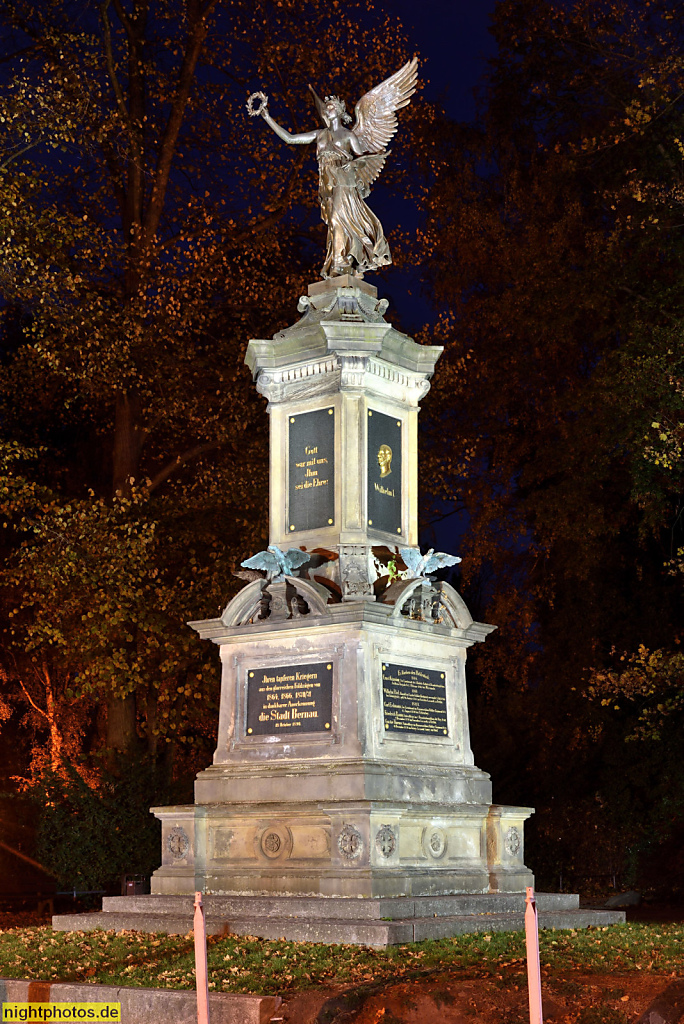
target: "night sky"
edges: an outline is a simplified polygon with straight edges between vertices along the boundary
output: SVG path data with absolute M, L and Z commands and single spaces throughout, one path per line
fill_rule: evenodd
M 424 0 L 420 3 L 410 0 L 388 0 L 383 9 L 400 17 L 420 57 L 420 77 L 425 86 L 425 95 L 429 100 L 441 103 L 454 120 L 468 120 L 474 117 L 476 110 L 475 91 L 486 69 L 486 60 L 495 53 L 494 42 L 488 28 L 496 0 Z M 434 306 L 422 295 L 417 271 L 392 267 L 383 272 L 368 274 L 368 281 L 378 287 L 379 294 L 388 298 L 392 309 L 398 317 L 400 329 L 412 335 L 435 316 Z M 398 226 L 408 230 L 419 224 L 419 214 L 413 203 L 400 201 L 386 192 L 381 179 L 374 187 L 371 206 L 380 218 L 391 246 L 393 235 Z M 401 148 L 401 116 L 400 127 L 394 145 Z
M 475 113 L 474 89 L 483 72 L 486 59 L 494 53 L 494 42 L 487 28 L 495 5 L 493 0 L 392 0 L 384 6 L 387 11 L 396 11 L 406 27 L 422 58 L 421 75 L 426 82 L 426 95 L 431 99 L 440 99 L 450 116 L 458 120 L 469 119 Z
M 486 60 L 495 53 L 495 43 L 488 29 L 495 0 L 398 0 L 389 0 L 384 9 L 398 14 L 421 58 L 420 75 L 425 84 L 425 97 L 442 104 L 449 115 L 456 120 L 469 120 L 476 115 L 475 91 L 486 69 Z M 412 335 L 435 316 L 434 306 L 421 292 L 418 272 L 391 267 L 380 273 L 369 274 L 367 280 L 378 288 L 379 294 L 388 298 L 399 319 L 399 328 Z M 372 206 L 381 218 L 391 245 L 393 232 L 398 224 L 407 227 L 417 222 L 417 212 L 407 203 L 399 204 L 385 193 L 380 182 L 374 190 Z M 456 551 L 464 523 L 459 516 L 452 515 L 427 527 L 421 538 L 422 545 Z

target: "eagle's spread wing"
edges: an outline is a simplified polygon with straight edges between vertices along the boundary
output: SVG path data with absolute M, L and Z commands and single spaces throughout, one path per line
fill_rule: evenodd
M 356 158 L 353 163 L 356 174 L 357 185 L 361 198 L 366 198 L 370 192 L 370 187 L 379 175 L 386 161 L 389 151 L 384 151 L 377 154 L 370 154 Z
M 457 556 L 453 556 L 442 552 L 436 552 L 428 557 L 425 567 L 425 574 L 434 572 L 439 569 L 454 565 L 461 562 L 461 558 Z
M 262 570 L 271 573 L 278 573 L 280 569 L 279 563 L 275 555 L 269 551 L 261 551 L 255 555 L 241 562 L 241 566 L 248 569 Z
M 309 555 L 300 549 L 296 548 L 289 548 L 285 555 L 286 563 L 289 569 L 296 569 L 300 567 L 304 564 L 309 561 Z
M 397 130 L 397 122 L 396 111 L 406 106 L 416 89 L 417 77 L 417 59 L 415 56 L 397 72 L 364 95 L 355 106 L 356 123 L 352 129 L 366 151 L 373 153 L 379 153 L 383 151 Z
M 407 567 L 411 572 L 414 578 L 421 576 L 423 557 L 418 549 L 411 548 L 400 548 L 400 555 Z

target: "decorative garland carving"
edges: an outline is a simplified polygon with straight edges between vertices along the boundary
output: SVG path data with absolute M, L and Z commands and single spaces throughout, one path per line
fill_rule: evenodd
M 177 860 L 185 857 L 190 849 L 190 840 L 185 830 L 179 826 L 175 826 L 169 831 L 166 841 L 166 845 L 173 858 Z
M 337 841 L 338 848 L 343 858 L 347 860 L 351 860 L 358 859 L 361 855 L 363 848 L 363 840 L 361 834 L 355 826 L 346 823 L 342 828 L 338 836 Z
M 376 847 L 381 855 L 386 858 L 390 857 L 394 852 L 396 848 L 396 837 L 395 833 L 390 825 L 383 825 L 378 831 L 375 839 Z

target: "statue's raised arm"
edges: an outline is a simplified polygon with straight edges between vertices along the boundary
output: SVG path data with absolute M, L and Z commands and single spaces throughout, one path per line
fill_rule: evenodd
M 288 144 L 303 145 L 315 141 L 318 133 L 316 130 L 304 133 L 292 134 L 277 123 L 271 116 L 268 110 L 268 97 L 262 92 L 252 94 L 248 99 L 247 104 L 248 113 L 252 116 L 261 116 L 279 137 Z M 259 107 L 254 106 L 255 99 L 260 101 Z
M 259 113 L 278 136 L 288 144 L 306 144 L 316 141 L 319 167 L 319 194 L 322 218 L 328 228 L 327 252 L 321 275 L 326 278 L 347 274 L 361 274 L 392 263 L 390 251 L 379 220 L 363 201 L 369 195 L 371 186 L 381 172 L 389 152 L 386 147 L 398 128 L 396 112 L 408 104 L 417 84 L 417 58 L 413 58 L 397 72 L 364 95 L 355 106 L 356 121 L 351 129 L 346 126 L 351 120 L 343 100 L 333 95 L 321 99 L 310 86 L 316 107 L 324 127 L 318 130 L 293 135 L 275 122 L 268 112 L 266 94 L 256 92 L 248 100 L 248 112 L 255 117 Z M 261 100 L 260 108 L 254 108 L 254 99 Z

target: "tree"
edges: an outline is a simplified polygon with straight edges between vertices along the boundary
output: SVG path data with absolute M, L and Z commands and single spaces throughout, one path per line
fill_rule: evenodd
M 18 144 L 12 139 L 6 182 L 9 197 L 0 229 L 6 355 L 0 388 L 3 428 L 11 453 L 3 477 L 8 562 L 3 577 L 16 643 L 40 664 L 46 652 L 59 663 L 71 693 L 107 703 L 107 746 L 131 751 L 142 735 L 150 751 L 163 739 L 168 760 L 179 741 L 209 740 L 195 693 L 216 695 L 216 669 L 184 622 L 217 613 L 229 594 L 230 571 L 242 557 L 262 544 L 267 524 L 267 419 L 241 362 L 249 336 L 265 336 L 292 319 L 294 300 L 311 274 L 312 250 L 322 243 L 314 180 L 302 174 L 304 151 L 290 152 L 245 120 L 244 104 L 248 91 L 269 81 L 274 109 L 285 106 L 292 128 L 314 115 L 305 85 L 310 81 L 358 94 L 409 56 L 401 27 L 362 4 L 225 4 L 212 0 L 107 0 L 83 12 L 69 0 L 14 1 L 1 12 L 8 104 L 14 103 L 10 76 L 21 76 L 23 95 L 42 96 L 47 111 L 36 119 L 30 103 L 15 104 Z M 413 107 L 408 122 L 418 147 L 427 114 Z M 414 187 L 400 162 L 387 181 L 402 192 Z M 318 47 L 301 47 L 303 17 Z
M 681 23 L 670 0 L 644 4 L 505 0 L 497 5 L 493 27 L 498 49 L 483 90 L 479 124 L 456 127 L 445 141 L 448 154 L 428 199 L 427 237 L 434 300 L 443 313 L 431 340 L 447 344 L 444 360 L 426 405 L 423 464 L 433 484 L 433 516 L 460 509 L 462 584 L 481 615 L 501 627 L 476 660 L 483 693 L 476 700 L 473 743 L 500 786 L 498 799 L 538 803 L 549 812 L 554 794 L 575 810 L 616 789 L 631 754 L 621 741 L 635 724 L 599 713 L 584 697 L 591 668 L 608 669 L 613 651 L 675 650 L 682 588 L 667 569 L 681 542 L 681 464 L 655 464 L 654 451 L 676 453 L 681 421 L 681 361 L 682 251 L 678 138 L 682 137 Z M 627 820 L 636 828 L 641 806 L 634 793 Z M 444 437 L 453 439 L 444 458 Z

